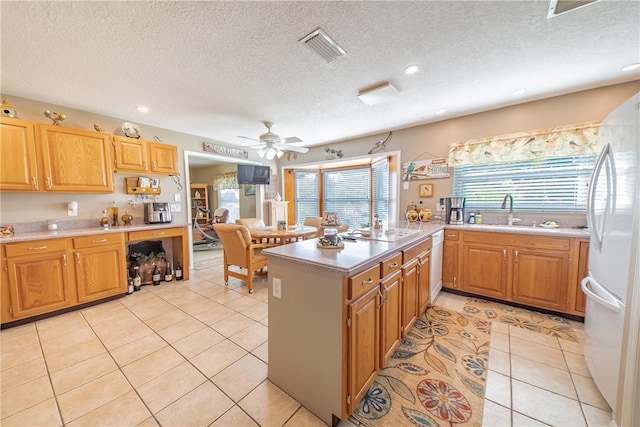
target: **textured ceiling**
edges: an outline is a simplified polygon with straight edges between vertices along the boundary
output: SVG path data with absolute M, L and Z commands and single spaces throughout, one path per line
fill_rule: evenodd
M 273 131 L 282 137 L 299 136 L 307 146 L 369 135 L 570 92 L 637 79 L 639 71 L 623 72 L 621 67 L 640 60 L 640 1 L 602 1 L 547 20 L 548 1 L 292 2 L 187 2 L 1 2 L 1 93 L 42 101 L 205 137 L 230 144 L 247 145 L 238 135 L 256 137 L 265 131 L 261 121 L 274 121 Z M 320 26 L 345 49 L 348 55 L 329 64 L 297 41 Z M 356 98 L 359 89 L 387 80 L 400 91 L 393 101 L 371 107 Z M 406 76 L 402 70 L 410 64 L 420 65 L 420 72 Z M 511 91 L 526 86 L 526 94 L 515 98 Z M 136 104 L 150 107 L 146 114 L 136 111 Z M 448 111 L 440 117 L 434 114 L 440 107 Z

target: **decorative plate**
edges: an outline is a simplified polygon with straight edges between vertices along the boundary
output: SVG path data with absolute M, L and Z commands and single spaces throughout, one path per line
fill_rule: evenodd
M 125 122 L 122 126 L 123 133 L 128 137 L 137 139 L 140 138 L 140 131 L 139 126 L 133 123 Z

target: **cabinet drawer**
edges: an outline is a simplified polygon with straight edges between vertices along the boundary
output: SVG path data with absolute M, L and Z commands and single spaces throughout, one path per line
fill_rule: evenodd
M 379 285 L 380 275 L 380 265 L 376 263 L 376 265 L 354 276 L 349 279 L 349 299 L 354 299 L 362 295 L 370 289 Z
M 47 253 L 66 250 L 66 239 L 48 239 L 46 240 L 42 240 L 10 244 L 6 245 L 6 253 L 8 257 L 11 257 L 27 255 L 33 255 L 41 253 Z
M 123 233 L 110 233 L 108 234 L 104 234 L 88 236 L 74 238 L 73 241 L 74 248 L 78 249 L 83 248 L 104 246 L 108 245 L 117 244 L 124 244 L 124 238 Z
M 383 278 L 396 271 L 400 271 L 402 262 L 402 255 L 403 254 L 399 253 L 392 257 L 381 262 L 381 266 L 382 270 L 381 276 Z
M 444 232 L 444 239 L 446 240 L 450 240 L 455 241 L 459 240 L 459 231 L 457 230 L 451 230 L 445 229 Z
M 133 231 L 128 233 L 128 241 L 132 241 L 154 239 L 169 237 L 181 236 L 184 233 L 182 228 L 177 227 L 175 228 L 167 228 L 147 230 L 137 231 Z
M 465 232 L 463 238 L 464 242 L 468 242 L 507 246 L 522 247 L 534 249 L 544 249 L 569 251 L 570 247 L 571 239 L 564 237 L 555 237 L 535 235 L 499 233 L 483 232 Z

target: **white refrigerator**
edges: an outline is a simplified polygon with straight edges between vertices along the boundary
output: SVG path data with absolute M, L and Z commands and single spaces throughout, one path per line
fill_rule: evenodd
M 639 322 L 637 314 L 629 308 L 638 306 L 633 295 L 637 295 L 638 277 L 635 273 L 640 241 L 640 92 L 628 100 L 608 115 L 599 129 L 599 145 L 602 149 L 591 178 L 589 192 L 587 217 L 590 230 L 590 244 L 588 276 L 582 280 L 581 286 L 587 297 L 585 320 L 585 339 L 584 354 L 590 373 L 603 396 L 615 413 L 617 404 L 618 390 L 623 388 L 624 375 L 620 375 L 627 353 L 631 349 L 637 353 L 637 347 L 627 345 L 630 329 Z M 634 298 L 633 305 L 629 305 L 629 298 Z

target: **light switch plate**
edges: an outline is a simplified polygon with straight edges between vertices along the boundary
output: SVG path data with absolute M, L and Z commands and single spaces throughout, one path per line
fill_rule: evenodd
M 176 202 L 180 202 L 181 200 L 181 194 L 179 193 L 175 193 L 174 196 L 174 201 Z
M 273 292 L 273 296 L 276 298 L 282 298 L 281 291 L 281 279 L 277 278 L 274 277 L 272 282 Z

